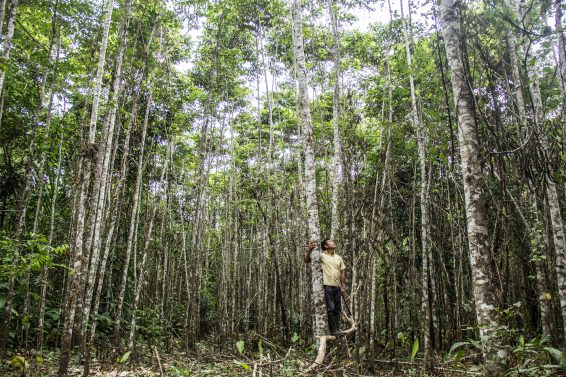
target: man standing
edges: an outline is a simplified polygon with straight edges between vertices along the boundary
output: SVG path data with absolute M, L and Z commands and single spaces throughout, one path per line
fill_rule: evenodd
M 342 334 L 340 327 L 341 296 L 345 294 L 345 264 L 340 256 L 335 254 L 336 245 L 331 239 L 326 239 L 321 242 L 321 247 L 324 252 L 320 254 L 323 273 L 323 279 L 324 293 L 328 317 L 328 322 L 331 335 L 338 335 Z M 305 263 L 311 263 L 311 252 L 316 246 L 315 242 L 309 242 L 308 249 L 305 253 L 304 258 Z

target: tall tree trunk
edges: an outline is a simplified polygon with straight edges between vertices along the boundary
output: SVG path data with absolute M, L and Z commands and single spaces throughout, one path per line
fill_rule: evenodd
M 83 158 L 83 177 L 80 189 L 77 206 L 74 210 L 76 214 L 75 236 L 72 246 L 70 265 L 72 269 L 68 274 L 67 285 L 67 294 L 65 306 L 64 324 L 61 339 L 61 353 L 58 373 L 59 377 L 66 376 L 70 354 L 74 322 L 77 305 L 80 309 L 82 279 L 84 256 L 83 251 L 84 225 L 86 214 L 86 201 L 90 179 L 91 155 L 95 140 L 96 128 L 98 117 L 98 108 L 100 97 L 110 25 L 113 6 L 113 0 L 106 0 L 103 15 L 104 19 L 101 44 L 99 52 L 99 58 L 95 80 L 87 146 Z
M 160 200 L 156 190 L 154 197 L 154 201 L 152 213 L 147 231 L 146 230 L 144 244 L 142 252 L 142 258 L 137 281 L 134 282 L 134 296 L 132 306 L 132 316 L 130 324 L 130 329 L 127 348 L 132 352 L 134 345 L 135 331 L 137 315 L 136 311 L 139 303 L 141 291 L 144 286 L 148 252 L 150 244 L 153 239 L 153 229 L 156 215 Z M 169 141 L 159 183 L 156 187 L 161 187 L 166 182 L 167 172 L 173 149 L 173 143 Z M 166 196 L 168 193 L 168 187 L 165 190 Z
M 132 207 L 130 217 L 129 229 L 123 266 L 118 294 L 118 301 L 114 318 L 114 323 L 113 334 L 115 347 L 121 349 L 121 326 L 123 311 L 124 298 L 127 285 L 127 280 L 130 262 L 136 231 L 136 227 L 139 211 L 143 173 L 143 164 L 145 145 L 145 140 L 147 132 L 150 111 L 152 103 L 152 96 L 150 92 L 147 99 L 146 108 L 142 129 L 140 150 L 137 163 L 137 167 L 136 180 L 134 188 L 134 193 L 132 199 Z
M 4 62 L 9 60 L 11 50 L 13 46 L 12 40 L 14 35 L 15 25 L 17 14 L 19 0 L 11 0 L 9 4 L 8 13 L 7 26 L 6 33 L 2 37 L 2 58 Z M 6 73 L 5 68 L 0 71 L 0 93 L 3 92 Z M 2 17 L 0 22 L 3 22 L 4 17 L 5 1 L 0 4 L 1 8 L 0 16 Z M 0 23 L 0 34 L 2 30 L 1 27 L 2 25 Z
M 100 254 L 102 243 L 102 234 L 105 214 L 107 210 L 107 190 L 113 178 L 108 174 L 111 167 L 111 155 L 118 105 L 122 84 L 123 60 L 127 42 L 127 32 L 131 10 L 132 0 L 126 0 L 125 5 L 125 12 L 119 29 L 118 38 L 120 45 L 118 50 L 113 83 L 110 91 L 109 110 L 98 149 L 92 197 L 96 199 L 94 208 L 91 212 L 91 220 L 93 224 L 92 233 L 92 249 L 90 253 L 90 266 L 85 280 L 83 308 L 80 327 L 80 337 L 82 344 L 82 354 L 86 353 L 88 344 L 86 332 L 89 320 L 96 276 L 99 269 Z M 88 247 L 85 251 L 89 251 Z
M 339 202 L 342 184 L 342 140 L 340 132 L 340 116 L 341 112 L 340 105 L 340 66 L 341 62 L 340 49 L 340 42 L 337 17 L 337 4 L 332 0 L 328 0 L 328 9 L 331 23 L 331 27 L 333 39 L 333 61 L 334 67 L 332 77 L 334 81 L 333 104 L 333 130 L 334 148 L 332 178 L 332 203 L 331 226 L 331 233 L 330 238 L 335 239 L 338 235 L 338 230 L 340 229 Z
M 489 272 L 488 225 L 485 202 L 485 192 L 480 159 L 480 152 L 475 115 L 474 100 L 470 85 L 471 81 L 465 63 L 466 57 L 465 50 L 465 36 L 460 28 L 461 21 L 462 3 L 458 0 L 443 0 L 440 5 L 441 22 L 448 64 L 451 71 L 451 82 L 457 113 L 459 130 L 458 135 L 462 167 L 461 168 L 463 177 L 468 237 L 472 275 L 472 284 L 477 318 L 480 329 L 480 335 L 485 341 L 485 349 L 484 354 L 487 375 L 498 375 L 506 361 L 507 353 L 502 349 L 498 349 L 498 339 L 496 334 L 497 322 L 493 292 L 493 285 Z
M 560 87 L 561 91 L 562 99 L 562 116 L 566 116 L 566 36 L 564 30 L 564 7 L 565 9 L 564 1 L 560 0 L 555 0 L 554 4 L 555 8 L 555 20 L 556 30 L 558 42 L 558 55 Z
M 404 34 L 404 39 L 408 68 L 410 73 L 409 78 L 411 98 L 411 113 L 413 126 L 417 133 L 419 162 L 421 177 L 420 199 L 421 221 L 421 248 L 422 256 L 421 305 L 423 313 L 422 327 L 424 358 L 426 364 L 431 348 L 431 319 L 432 317 L 429 293 L 430 289 L 429 286 L 431 262 L 429 244 L 431 229 L 429 215 L 429 191 L 426 155 L 426 131 L 421 119 L 418 109 L 413 73 L 412 55 L 411 51 L 410 40 L 412 40 L 412 29 L 407 18 L 404 14 L 403 1 L 400 1 L 400 7 L 403 24 Z
M 296 71 L 299 89 L 299 94 L 301 121 L 302 127 L 304 152 L 305 156 L 304 169 L 307 208 L 308 212 L 308 219 L 309 237 L 310 241 L 318 243 L 316 247 L 313 251 L 311 258 L 312 280 L 312 303 L 315 311 L 314 326 L 314 332 L 315 336 L 323 336 L 327 329 L 325 304 L 323 294 L 323 287 L 319 245 L 320 241 L 320 235 L 318 207 L 316 192 L 315 158 L 313 144 L 313 135 L 310 110 L 306 72 L 306 67 L 303 44 L 302 23 L 301 7 L 300 0 L 293 0 L 293 35 L 294 53 L 296 61 Z

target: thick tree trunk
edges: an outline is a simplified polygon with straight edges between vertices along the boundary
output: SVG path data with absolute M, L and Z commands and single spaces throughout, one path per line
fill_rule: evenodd
M 446 50 L 447 59 L 452 75 L 451 79 L 454 98 L 457 111 L 459 131 L 458 135 L 463 175 L 469 250 L 472 273 L 472 284 L 477 318 L 480 329 L 480 335 L 485 341 L 485 349 L 484 354 L 486 365 L 486 374 L 495 376 L 499 374 L 508 356 L 503 349 L 498 349 L 498 339 L 496 334 L 497 322 L 493 292 L 493 286 L 489 273 L 488 225 L 485 202 L 485 191 L 481 167 L 479 143 L 475 115 L 474 100 L 470 85 L 470 78 L 465 65 L 465 36 L 460 29 L 461 2 L 457 0 L 443 0 L 440 5 L 442 29 Z
M 301 5 L 299 0 L 293 0 L 293 33 L 294 53 L 296 61 L 296 70 L 299 89 L 299 97 L 304 150 L 305 156 L 304 169 L 308 218 L 309 237 L 310 241 L 320 243 L 320 236 L 318 206 L 316 195 L 315 158 L 313 144 L 313 135 L 309 102 L 305 60 L 303 43 L 302 26 Z M 312 303 L 315 311 L 314 326 L 314 330 L 315 336 L 323 336 L 327 328 L 325 304 L 323 294 L 322 274 L 320 258 L 320 251 L 318 246 L 313 250 L 311 259 L 312 279 Z

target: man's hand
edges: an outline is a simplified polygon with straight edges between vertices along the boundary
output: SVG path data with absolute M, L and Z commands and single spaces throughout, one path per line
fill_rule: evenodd
M 305 251 L 304 258 L 305 263 L 310 263 L 311 261 L 311 254 L 312 250 L 316 247 L 316 242 L 310 241 L 307 246 L 307 250 Z
M 341 286 L 340 289 L 340 291 L 341 297 L 345 298 L 346 292 L 345 288 L 343 287 L 345 286 Z

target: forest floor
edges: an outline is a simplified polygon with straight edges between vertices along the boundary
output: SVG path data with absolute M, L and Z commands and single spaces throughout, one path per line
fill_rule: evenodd
M 289 353 L 286 359 L 274 358 L 268 354 L 252 360 L 236 354 L 224 354 L 196 355 L 191 357 L 178 353 L 161 354 L 158 361 L 156 356 L 138 359 L 134 362 L 115 363 L 93 360 L 89 376 L 102 377 L 140 377 L 165 376 L 169 377 L 200 376 L 301 376 L 314 358 L 310 354 Z M 312 376 L 423 376 L 423 375 L 440 377 L 462 375 L 471 375 L 462 370 L 437 368 L 434 372 L 425 372 L 413 364 L 406 362 L 386 362 L 374 364 L 373 371 L 361 371 L 355 360 L 331 355 L 322 367 L 307 375 Z M 0 367 L 0 375 L 9 377 L 34 376 L 41 377 L 56 376 L 57 370 L 58 354 L 53 352 L 45 354 L 41 364 L 31 358 L 27 363 L 25 373 L 21 367 L 13 364 L 9 360 L 5 360 Z M 83 369 L 76 359 L 69 367 L 69 376 L 82 376 Z
M 93 359 L 90 376 L 113 377 L 140 377 L 165 376 L 170 377 L 201 376 L 299 376 L 314 361 L 314 355 L 295 348 L 289 348 L 286 352 L 266 351 L 261 354 L 221 352 L 201 346 L 190 355 L 178 351 L 166 352 L 152 352 L 148 349 L 143 350 L 135 360 L 130 359 L 123 362 Z M 331 350 L 323 365 L 309 376 L 421 376 L 425 375 L 438 377 L 464 375 L 480 375 L 469 370 L 455 368 L 445 363 L 435 363 L 434 370 L 425 372 L 415 364 L 405 361 L 375 361 L 372 369 L 362 368 L 358 361 Z M 55 376 L 57 371 L 58 351 L 44 353 L 43 358 L 22 354 L 17 355 L 25 358 L 26 370 L 23 371 L 22 364 L 13 361 L 15 356 L 4 360 L 0 366 L 0 376 L 14 377 L 18 376 L 39 377 Z M 73 359 L 69 368 L 69 376 L 82 376 L 83 369 L 77 359 Z

